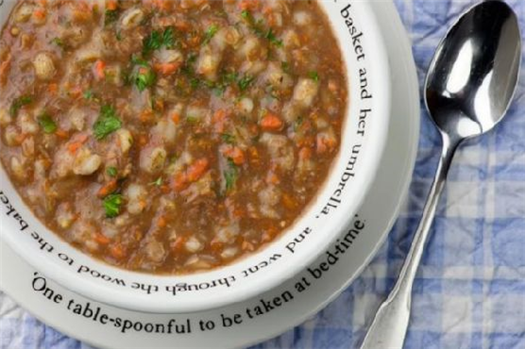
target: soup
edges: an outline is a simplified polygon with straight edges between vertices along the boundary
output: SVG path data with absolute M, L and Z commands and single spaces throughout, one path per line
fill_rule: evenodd
M 260 0 L 100 1 L 35 0 L 18 2 L 3 29 L 0 42 L 0 159 L 15 187 L 38 218 L 60 237 L 89 255 L 125 269 L 162 274 L 185 274 L 217 268 L 263 248 L 296 221 L 326 180 L 332 162 L 338 151 L 348 100 L 346 75 L 341 52 L 328 19 L 316 1 Z

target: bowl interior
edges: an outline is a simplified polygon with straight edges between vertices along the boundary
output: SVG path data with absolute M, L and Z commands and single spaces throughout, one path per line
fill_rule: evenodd
M 320 255 L 335 238 L 348 229 L 375 176 L 385 143 L 389 120 L 390 100 L 389 66 L 383 42 L 373 12 L 365 1 L 320 1 L 329 18 L 340 44 L 347 67 L 350 97 L 350 103 L 343 128 L 341 149 L 333 165 L 329 178 L 302 217 L 278 239 L 259 252 L 228 266 L 205 273 L 185 276 L 158 276 L 122 270 L 97 261 L 71 247 L 39 222 L 25 205 L 10 182 L 4 170 L 0 167 L 0 205 L 4 207 L 0 235 L 17 253 L 41 272 L 67 288 L 92 299 L 128 309 L 150 312 L 195 312 L 245 300 L 274 287 L 298 273 Z M 11 0 L 0 4 L 0 25 L 2 26 L 15 2 Z M 349 246 L 359 232 L 355 232 L 347 238 Z

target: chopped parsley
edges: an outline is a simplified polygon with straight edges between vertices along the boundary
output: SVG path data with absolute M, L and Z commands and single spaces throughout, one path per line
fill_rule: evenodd
M 254 80 L 254 77 L 248 76 L 244 76 L 244 77 L 239 80 L 238 80 L 237 84 L 242 93 L 243 92 L 248 89 Z
M 114 178 L 117 177 L 118 173 L 118 171 L 116 167 L 108 167 L 106 171 L 106 172 L 109 176 Z
M 223 173 L 224 178 L 225 182 L 225 193 L 230 192 L 234 188 L 239 176 L 239 172 L 237 167 L 231 159 L 228 159 L 228 167 Z
M 282 47 L 283 45 L 283 41 L 277 38 L 273 32 L 273 30 L 271 27 L 267 32 L 265 36 L 265 38 L 269 40 L 271 44 L 272 44 L 278 47 Z
M 153 182 L 150 183 L 150 185 L 159 187 L 163 185 L 163 179 L 164 178 L 160 177 L 158 179 Z
M 304 119 L 301 115 L 300 117 L 298 117 L 294 124 L 293 128 L 295 133 L 296 132 L 297 132 L 302 125 L 304 121 Z
M 199 87 L 201 82 L 200 81 L 198 78 L 191 78 L 190 80 L 190 84 L 191 88 L 195 90 L 196 89 Z
M 22 96 L 14 100 L 10 108 L 10 115 L 14 117 L 15 116 L 17 115 L 19 110 L 24 106 L 31 104 L 33 102 L 33 98 L 31 96 L 25 95 L 27 96 Z
M 117 21 L 119 14 L 118 10 L 109 10 L 108 8 L 105 12 L 104 17 L 104 22 L 105 26 L 107 26 Z
M 292 73 L 291 72 L 291 67 L 289 62 L 285 61 L 284 60 L 281 64 L 281 67 L 284 72 L 288 74 Z
M 251 14 L 248 10 L 243 10 L 241 13 L 242 18 L 243 18 L 248 21 L 252 21 L 250 20 L 254 18 L 252 16 Z
M 38 117 L 38 121 L 40 126 L 46 134 L 51 134 L 55 133 L 57 129 L 57 125 L 53 120 L 50 115 L 46 112 L 45 112 Z
M 114 218 L 121 214 L 121 207 L 123 203 L 123 198 L 121 194 L 112 194 L 104 198 L 103 202 L 103 206 L 105 210 L 106 216 L 108 218 Z
M 193 116 L 187 116 L 186 119 L 187 123 L 191 124 L 195 124 L 199 121 L 198 118 L 197 118 Z
M 88 100 L 92 100 L 94 98 L 94 94 L 92 90 L 90 89 L 88 90 L 86 90 L 83 94 L 84 99 Z
M 55 45 L 63 49 L 65 48 L 65 44 L 63 40 L 61 38 L 57 37 L 56 37 L 50 41 L 50 43 Z
M 169 49 L 174 47 L 175 43 L 174 33 L 172 28 L 168 28 L 162 33 L 155 30 L 148 36 L 143 39 L 143 47 L 142 54 L 146 57 L 152 53 L 153 51 L 161 49 L 163 46 Z
M 205 34 L 203 44 L 208 44 L 211 40 L 216 34 L 219 30 L 219 28 L 216 24 L 212 24 L 214 25 L 209 26 L 205 32 Z
M 255 33 L 257 35 L 261 37 L 265 34 L 263 29 L 264 23 L 265 22 L 261 19 L 256 21 L 252 14 L 247 10 L 243 10 L 241 13 L 241 17 L 245 20 Z
M 220 76 L 220 78 L 218 82 L 206 82 L 207 86 L 212 89 L 213 89 L 215 94 L 219 97 L 223 95 L 228 86 L 238 81 L 238 73 L 234 72 L 222 72 Z
M 225 133 L 221 134 L 221 139 L 228 144 L 235 144 L 235 136 L 234 136 L 230 134 Z
M 143 65 L 141 64 L 136 71 L 132 76 L 132 81 L 139 91 L 142 92 L 148 88 L 153 86 L 155 84 L 157 76 L 153 69 L 147 65 Z
M 319 82 L 319 76 L 317 71 L 312 71 L 308 73 L 309 78 L 315 81 L 315 82 Z
M 101 140 L 121 128 L 122 122 L 118 117 L 115 110 L 112 106 L 108 105 L 104 105 L 101 109 L 99 117 L 93 126 L 94 134 L 97 140 Z

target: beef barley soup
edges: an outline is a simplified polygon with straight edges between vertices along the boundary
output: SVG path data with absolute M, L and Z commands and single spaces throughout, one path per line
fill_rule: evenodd
M 264 247 L 295 222 L 323 184 L 340 146 L 341 129 L 348 103 L 347 79 L 341 52 L 326 15 L 316 1 L 296 0 L 179 0 L 107 1 L 30 0 L 18 2 L 2 31 L 0 42 L 0 159 L 11 180 L 34 214 L 55 233 L 82 251 L 107 263 L 131 270 L 163 274 L 183 274 L 220 267 Z

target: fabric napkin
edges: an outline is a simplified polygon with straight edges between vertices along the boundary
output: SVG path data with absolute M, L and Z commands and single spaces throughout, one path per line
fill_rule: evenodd
M 468 142 L 457 154 L 432 230 L 432 235 L 415 283 L 413 299 L 413 314 L 406 344 L 410 348 L 525 348 L 525 88 L 522 80 L 514 104 L 504 122 L 492 132 L 482 138 Z M 396 225 L 377 257 L 358 279 L 340 297 L 312 319 L 277 338 L 256 346 L 256 348 L 349 348 L 358 347 L 377 308 L 392 287 L 410 245 L 436 165 L 441 141 L 422 107 L 422 120 L 420 146 L 414 177 L 408 200 Z M 436 46 L 458 15 L 474 4 L 477 0 L 395 0 L 413 43 L 413 49 L 421 84 Z M 87 346 L 58 332 L 36 320 L 20 308 L 8 297 L 0 293 L 0 348 L 34 347 L 43 348 L 83 348 Z M 510 5 L 516 10 L 521 21 L 522 32 L 525 33 L 525 0 L 510 0 Z

